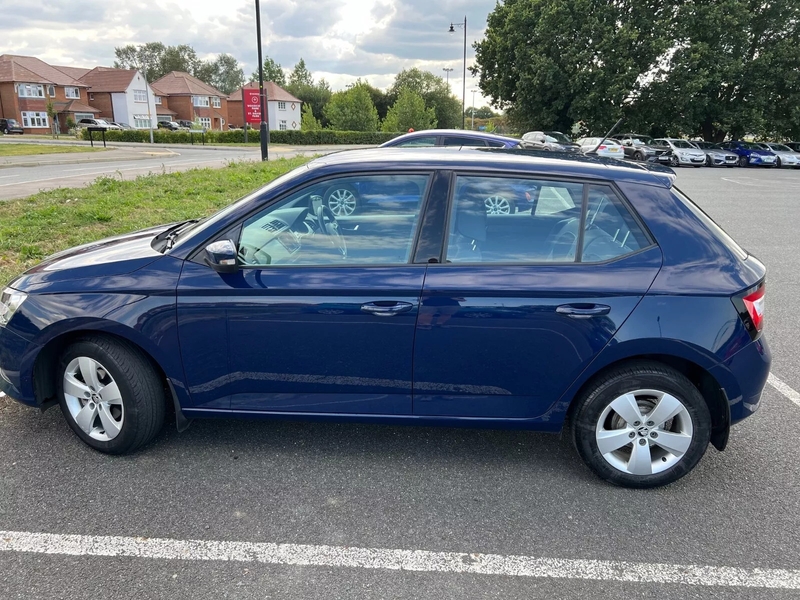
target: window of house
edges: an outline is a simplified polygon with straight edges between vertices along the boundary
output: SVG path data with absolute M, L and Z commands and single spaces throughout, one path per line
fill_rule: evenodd
M 286 110 L 286 102 L 281 102 L 278 102 L 278 108 L 279 110 L 284 111 Z
M 162 100 L 161 96 L 154 96 L 154 104 L 156 105 L 160 105 L 162 104 Z
M 48 96 L 52 98 L 53 97 L 55 97 L 55 86 L 53 85 L 49 85 L 48 88 Z
M 147 115 L 134 115 L 134 127 L 138 129 L 146 129 L 150 127 L 150 120 Z
M 279 130 L 286 130 L 288 129 L 286 120 L 280 120 L 279 123 Z
M 221 102 L 220 98 L 215 96 L 216 97 L 212 97 L 212 106 L 215 108 L 220 108 L 221 106 Z
M 134 101 L 142 103 L 147 103 L 148 99 L 146 90 L 133 89 Z
M 209 107 L 210 105 L 208 96 L 192 96 L 193 106 L 198 107 Z
M 211 127 L 211 118 L 209 117 L 200 117 L 199 120 L 200 123 L 203 128 L 210 129 Z
M 75 87 L 65 87 L 65 97 L 71 99 L 80 99 L 80 95 L 79 88 Z
M 93 101 L 94 99 L 94 95 L 93 93 L 89 93 L 88 95 L 89 99 L 89 101 Z
M 18 89 L 18 93 L 19 97 L 44 98 L 44 86 L 40 84 L 19 84 Z
M 23 111 L 21 114 L 22 117 L 23 127 L 30 128 L 49 128 L 49 120 L 46 112 L 41 112 Z

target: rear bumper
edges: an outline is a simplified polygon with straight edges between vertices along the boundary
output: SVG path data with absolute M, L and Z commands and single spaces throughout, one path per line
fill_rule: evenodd
M 759 339 L 751 342 L 731 357 L 711 369 L 711 373 L 725 390 L 729 401 L 731 424 L 734 424 L 750 416 L 758 410 L 762 394 L 769 375 L 772 357 L 766 338 L 763 334 Z

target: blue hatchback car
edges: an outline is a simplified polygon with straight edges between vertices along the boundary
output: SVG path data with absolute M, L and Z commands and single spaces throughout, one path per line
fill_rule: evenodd
M 174 410 L 179 429 L 202 417 L 248 417 L 515 428 L 568 433 L 588 467 L 605 480 L 630 487 L 653 487 L 675 481 L 696 466 L 709 444 L 724 450 L 731 426 L 756 411 L 770 368 L 770 352 L 763 334 L 765 269 L 674 186 L 671 171 L 615 161 L 533 157 L 503 151 L 379 149 L 338 153 L 313 161 L 205 219 L 149 229 L 84 245 L 52 256 L 9 284 L 0 297 L 0 388 L 13 399 L 43 410 L 59 404 L 72 430 L 89 446 L 114 455 L 134 451 L 157 436 L 168 410 Z M 337 217 L 322 199 L 333 184 L 379 191 L 360 213 Z M 533 189 L 530 210 L 487 215 L 485 196 L 507 188 Z
M 757 144 L 743 141 L 730 141 L 720 144 L 721 148 L 731 151 L 739 156 L 739 167 L 758 166 L 774 167 L 777 166 L 777 155 L 771 151 L 760 148 Z

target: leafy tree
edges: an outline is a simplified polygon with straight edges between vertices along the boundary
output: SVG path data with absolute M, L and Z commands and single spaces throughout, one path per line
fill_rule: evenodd
M 404 89 L 409 89 L 415 92 L 424 99 L 426 107 L 435 109 L 437 122 L 440 128 L 451 128 L 460 127 L 462 123 L 461 102 L 453 96 L 449 86 L 444 79 L 433 74 L 416 68 L 401 71 L 396 77 L 395 81 L 387 93 L 390 104 L 394 104 Z
M 286 77 L 281 65 L 271 58 L 267 56 L 264 60 L 263 67 L 264 80 L 272 82 L 281 87 L 286 87 Z M 257 69 L 251 74 L 250 81 L 254 82 L 259 80 L 259 73 Z
M 320 122 L 317 118 L 315 118 L 310 104 L 303 104 L 301 119 L 301 131 L 317 131 L 322 129 Z
M 331 98 L 332 92 L 329 85 L 324 78 L 319 81 L 320 82 L 309 84 L 286 85 L 286 90 L 306 104 L 310 105 L 315 118 L 319 120 L 323 127 L 327 127 L 329 123 L 324 110 L 325 107 Z
M 477 119 L 489 119 L 500 116 L 500 115 L 487 106 L 479 108 L 468 107 L 465 111 L 466 118 L 471 118 L 474 111 L 474 117 Z
M 389 95 L 381 90 L 371 85 L 367 82 L 361 82 L 360 79 L 356 81 L 356 85 L 363 85 L 369 92 L 378 112 L 379 118 L 382 122 L 385 119 L 389 110 L 391 103 Z
M 397 100 L 389 110 L 386 118 L 383 122 L 382 128 L 383 132 L 403 132 L 412 128 L 416 130 L 422 130 L 435 128 L 437 123 L 435 108 L 426 108 L 424 99 L 416 92 L 408 88 L 401 91 Z
M 307 68 L 304 59 L 300 58 L 299 62 L 295 66 L 289 77 L 289 85 L 294 86 L 309 86 L 313 85 L 313 78 L 310 72 Z
M 477 65 L 471 71 L 480 75 L 480 87 L 496 107 L 508 109 L 509 116 L 520 130 L 540 128 L 568 131 L 576 120 L 584 120 L 591 131 L 605 130 L 630 109 L 629 105 L 639 94 L 651 75 L 673 46 L 677 4 L 684 0 L 616 0 L 609 2 L 594 0 L 505 0 L 489 15 L 485 39 L 475 44 Z M 687 6 L 713 0 L 686 2 Z
M 344 91 L 334 93 L 323 110 L 330 124 L 330 128 L 341 131 L 377 131 L 379 122 L 377 110 L 365 85 L 355 85 Z
M 162 63 L 163 56 L 166 50 L 166 46 L 159 42 L 150 42 L 138 46 L 132 44 L 115 48 L 115 55 L 116 59 L 113 66 L 116 68 L 145 70 L 148 82 L 152 82 L 160 78 L 167 73 Z
M 211 85 L 225 94 L 230 94 L 244 85 L 244 73 L 237 60 L 231 55 L 222 53 L 211 63 L 213 67 L 213 74 L 210 82 L 206 81 Z

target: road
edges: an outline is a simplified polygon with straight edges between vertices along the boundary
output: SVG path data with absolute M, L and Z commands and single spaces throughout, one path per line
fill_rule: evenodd
M 124 146 L 101 153 L 73 154 L 56 154 L 14 158 L 32 166 L 5 166 L 0 163 L 0 201 L 28 196 L 42 190 L 64 187 L 80 187 L 102 176 L 130 179 L 140 175 L 187 170 L 195 168 L 219 168 L 233 161 L 260 160 L 260 149 L 247 147 L 209 148 L 186 146 L 152 147 L 139 145 L 139 147 Z M 292 147 L 275 145 L 270 148 L 271 159 L 301 155 L 325 154 L 358 146 L 322 146 Z M 118 154 L 120 159 L 114 160 Z
M 168 427 L 155 443 L 134 456 L 114 458 L 91 451 L 72 434 L 57 409 L 42 415 L 0 398 L 0 531 L 30 532 L 17 541 L 24 546 L 0 552 L 0 599 L 164 598 L 177 599 L 435 598 L 572 599 L 599 598 L 706 599 L 797 598 L 800 591 L 800 452 L 796 427 L 800 413 L 800 325 L 796 317 L 800 283 L 797 273 L 800 173 L 784 171 L 680 169 L 677 183 L 737 240 L 768 265 L 767 335 L 774 353 L 773 386 L 767 386 L 760 412 L 734 428 L 729 447 L 723 454 L 711 448 L 693 473 L 670 487 L 648 491 L 622 490 L 599 481 L 586 469 L 568 443 L 557 436 L 521 432 L 275 422 L 197 421 L 183 435 Z M 63 535 L 120 536 L 71 538 Z

